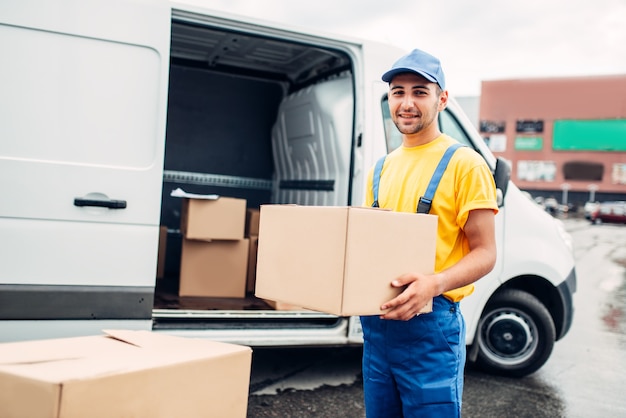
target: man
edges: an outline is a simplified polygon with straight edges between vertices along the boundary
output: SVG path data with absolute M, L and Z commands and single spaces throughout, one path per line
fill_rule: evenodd
M 391 286 L 405 289 L 399 296 L 383 304 L 384 315 L 379 316 L 365 316 L 361 318 L 364 334 L 363 372 L 365 405 L 367 417 L 460 417 L 465 359 L 465 324 L 459 309 L 459 301 L 473 292 L 474 282 L 492 270 L 496 259 L 496 250 L 494 217 L 497 212 L 495 185 L 491 172 L 482 157 L 469 147 L 460 147 L 452 156 L 435 193 L 429 213 L 438 216 L 438 233 L 436 247 L 435 273 L 431 275 L 408 272 L 392 281 Z M 439 131 L 438 115 L 447 105 L 448 93 L 445 89 L 445 78 L 439 60 L 431 55 L 417 49 L 400 59 L 381 78 L 389 84 L 388 101 L 392 119 L 402 135 L 402 146 L 387 155 L 380 176 L 377 202 L 380 207 L 398 211 L 415 212 L 419 201 L 446 149 L 457 141 Z M 366 205 L 373 206 L 373 170 L 369 174 Z M 432 299 L 433 313 L 417 314 Z

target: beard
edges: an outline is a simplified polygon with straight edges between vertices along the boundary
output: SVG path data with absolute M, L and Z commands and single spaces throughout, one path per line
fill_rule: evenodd
M 438 105 L 436 104 L 430 109 L 428 109 L 426 113 L 417 112 L 414 119 L 407 119 L 401 118 L 396 115 L 392 119 L 399 132 L 405 135 L 417 134 L 435 122 L 438 112 Z
M 423 130 L 426 126 L 431 124 L 426 122 L 426 121 L 422 119 L 417 119 L 417 123 L 404 124 L 400 121 L 396 119 L 394 123 L 400 133 L 407 135 L 415 134 Z

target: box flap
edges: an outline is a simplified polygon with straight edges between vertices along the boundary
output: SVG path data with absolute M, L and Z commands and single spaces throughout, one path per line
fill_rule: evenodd
M 77 350 L 69 350 L 60 347 L 57 343 L 58 339 L 51 339 L 49 340 L 31 341 L 6 343 L 0 344 L 0 366 L 7 365 L 14 365 L 33 364 L 73 359 L 83 357 Z M 78 337 L 70 340 L 74 340 L 78 342 L 86 337 Z
M 158 335 L 148 331 L 124 330 L 106 330 L 106 329 L 102 331 L 108 336 L 117 340 L 133 345 L 137 347 L 153 347 L 157 345 L 159 340 Z
M 152 331 L 136 330 L 102 330 L 106 335 L 111 338 L 130 345 L 158 353 L 167 352 L 175 348 L 177 353 L 181 354 L 185 352 L 190 356 L 192 352 L 202 355 L 206 354 L 207 348 L 216 355 L 228 353 L 235 351 L 247 351 L 252 350 L 247 346 L 239 345 L 198 338 L 186 338 L 157 333 Z
M 4 360 L 9 359 L 13 362 L 6 364 L 0 364 L 0 371 L 44 382 L 58 383 L 70 380 L 80 380 L 97 376 L 114 374 L 124 370 L 130 370 L 143 367 L 155 361 L 144 356 L 140 348 L 101 335 L 95 336 L 20 342 L 21 343 L 0 344 L 0 356 Z M 125 359 L 116 363 L 105 360 L 109 358 Z
M 100 341 L 104 336 L 90 336 L 86 337 L 79 337 L 59 339 L 51 339 L 0 344 L 0 365 L 17 364 L 32 364 L 76 359 L 97 356 L 95 347 L 105 345 L 109 348 L 113 345 Z M 140 348 L 150 348 L 159 347 L 165 344 L 172 344 L 171 338 L 147 331 L 121 330 L 103 330 L 104 334 L 113 340 L 131 345 Z

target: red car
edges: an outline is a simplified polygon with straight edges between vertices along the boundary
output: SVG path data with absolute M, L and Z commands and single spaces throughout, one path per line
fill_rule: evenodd
M 590 221 L 595 224 L 599 224 L 604 222 L 609 223 L 626 223 L 626 201 L 613 201 L 609 202 L 601 202 L 590 215 Z

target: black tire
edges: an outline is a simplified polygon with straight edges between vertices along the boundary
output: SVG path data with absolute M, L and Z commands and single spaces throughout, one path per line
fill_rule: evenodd
M 556 332 L 552 317 L 544 305 L 534 296 L 526 292 L 514 289 L 508 289 L 496 295 L 487 305 L 481 316 L 478 326 L 475 344 L 478 344 L 477 366 L 489 373 L 517 377 L 522 377 L 534 372 L 544 365 L 550 356 L 554 345 Z

